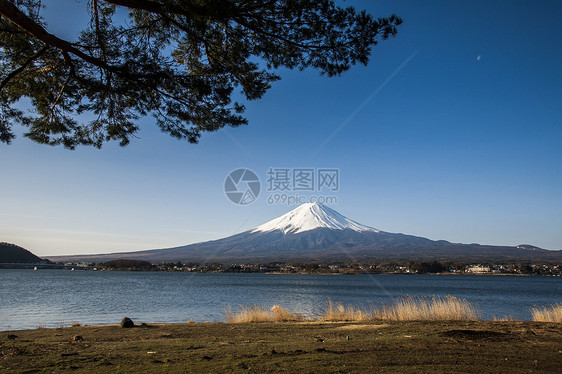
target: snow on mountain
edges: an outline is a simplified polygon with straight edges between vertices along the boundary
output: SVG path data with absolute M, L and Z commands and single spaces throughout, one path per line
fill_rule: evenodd
M 308 231 L 320 228 L 324 228 L 338 230 L 350 229 L 359 232 L 380 232 L 377 229 L 363 225 L 351 220 L 332 209 L 320 203 L 305 203 L 282 216 L 265 223 L 250 231 L 253 233 L 260 232 L 282 231 L 285 234 L 294 234 Z

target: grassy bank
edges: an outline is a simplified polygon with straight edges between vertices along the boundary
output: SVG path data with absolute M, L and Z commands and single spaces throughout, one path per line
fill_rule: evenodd
M 328 301 L 323 313 L 316 318 L 306 317 L 289 311 L 278 305 L 274 306 L 270 309 L 259 305 L 241 306 L 234 312 L 230 307 L 225 310 L 226 322 L 233 323 L 268 322 L 325 321 L 340 322 L 349 321 L 361 322 L 370 321 L 429 321 L 433 320 L 448 321 L 478 320 L 480 315 L 478 308 L 466 300 L 450 296 L 445 297 L 409 297 L 397 298 L 393 304 L 370 308 L 370 309 Z M 551 315 L 550 310 L 541 310 L 542 315 Z M 553 319 L 547 320 L 542 321 L 553 322 L 559 322 Z
M 476 307 L 465 299 L 461 299 L 451 296 L 445 297 L 433 297 L 429 298 L 419 297 L 409 297 L 399 298 L 391 305 L 384 305 L 370 309 L 359 308 L 351 305 L 345 306 L 339 303 L 335 303 L 329 302 L 321 319 L 328 321 L 367 321 L 371 320 L 394 321 L 405 321 L 422 320 L 429 321 L 434 320 L 451 321 L 474 320 L 479 319 L 480 313 Z
M 562 335 L 560 324 L 532 322 L 450 321 L 416 321 L 406 322 L 387 321 L 378 323 L 338 322 L 232 323 L 201 323 L 142 326 L 126 329 L 115 326 L 79 326 L 55 329 L 41 329 L 0 333 L 0 372 L 124 372 L 184 373 L 245 372 L 360 373 L 377 371 L 386 372 L 556 372 L 562 365 Z M 18 336 L 14 339 L 7 339 L 11 334 Z
M 307 317 L 287 310 L 279 305 L 275 305 L 269 309 L 261 305 L 240 306 L 234 312 L 230 306 L 224 311 L 227 323 L 278 322 L 295 322 L 299 321 L 318 322 L 366 322 L 389 321 L 473 321 L 480 320 L 481 312 L 476 305 L 466 300 L 452 296 L 440 297 L 407 297 L 395 298 L 392 304 L 385 304 L 375 307 L 367 308 L 333 302 L 329 299 L 323 312 L 318 317 Z M 530 308 L 532 320 L 536 322 L 547 322 L 562 323 L 562 303 L 543 306 L 537 306 Z M 493 321 L 517 321 L 516 317 L 510 316 L 496 317 Z

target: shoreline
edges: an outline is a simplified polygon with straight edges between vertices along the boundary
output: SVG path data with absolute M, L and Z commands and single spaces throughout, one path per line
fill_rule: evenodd
M 156 270 L 134 269 L 100 269 L 89 267 L 74 266 L 42 267 L 26 264 L 16 264 L 12 267 L 6 266 L 1 266 L 7 264 L 0 264 L 0 270 L 28 270 L 35 271 L 56 270 L 79 271 L 112 272 L 156 273 L 177 273 L 200 274 L 256 274 L 279 275 L 339 275 L 343 276 L 360 275 L 444 275 L 467 276 L 479 276 L 483 275 L 502 276 L 518 276 L 557 277 L 561 277 L 562 274 L 532 274 L 512 273 L 490 272 L 441 272 L 435 273 L 427 272 L 423 273 L 405 272 L 309 272 L 305 271 L 293 272 L 265 271 L 192 271 L 170 270 Z
M 78 331 L 80 330 L 84 331 L 100 329 L 114 329 L 114 331 L 121 331 L 124 335 L 129 331 L 144 331 L 148 329 L 160 328 L 173 329 L 180 329 L 197 326 L 202 327 L 215 327 L 222 326 L 229 327 L 242 326 L 259 328 L 275 326 L 284 327 L 315 326 L 341 326 L 346 325 L 359 326 L 375 326 L 386 327 L 392 325 L 432 325 L 439 326 L 466 325 L 488 327 L 495 325 L 502 326 L 526 326 L 556 328 L 562 328 L 562 322 L 548 322 L 527 320 L 523 321 L 517 320 L 418 320 L 396 321 L 383 320 L 355 321 L 351 320 L 343 321 L 313 320 L 304 320 L 300 321 L 262 322 L 236 322 L 214 321 L 194 322 L 196 321 L 163 323 L 158 322 L 150 323 L 145 322 L 135 323 L 134 327 L 124 328 L 117 324 L 79 324 L 74 326 L 54 327 L 38 327 L 27 329 L 5 330 L 0 331 L 0 342 L 5 342 L 7 334 L 38 332 L 42 335 L 48 335 L 52 333 L 54 337 L 60 332 Z M 562 329 L 560 332 L 562 339 Z

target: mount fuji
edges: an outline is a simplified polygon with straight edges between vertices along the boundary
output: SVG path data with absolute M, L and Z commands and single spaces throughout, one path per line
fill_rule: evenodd
M 295 234 L 317 229 L 345 230 L 348 229 L 359 232 L 380 232 L 379 230 L 363 225 L 351 220 L 332 209 L 322 204 L 316 203 L 306 203 L 280 217 L 261 225 L 250 231 L 252 233 L 281 231 L 284 234 Z
M 511 246 L 497 246 L 453 243 L 443 240 L 434 241 L 423 237 L 387 232 L 361 224 L 346 217 L 325 205 L 317 203 L 306 203 L 279 217 L 250 230 L 221 239 L 171 248 L 99 255 L 67 256 L 48 257 L 50 260 L 59 261 L 85 260 L 90 261 L 105 261 L 118 258 L 141 259 L 154 262 L 173 261 L 226 262 L 251 261 L 258 262 L 281 261 L 355 261 L 378 260 L 459 260 L 466 259 L 475 260 L 530 259 L 562 259 L 562 251 L 550 251 L 527 245 Z

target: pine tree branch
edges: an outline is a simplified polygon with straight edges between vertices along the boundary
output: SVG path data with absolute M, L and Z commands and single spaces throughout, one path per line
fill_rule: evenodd
M 39 15 L 41 0 L 0 0 L 0 35 L 6 42 L 2 47 L 7 68 L 1 72 L 0 88 L 10 87 L 1 91 L 0 109 L 0 141 L 7 142 L 13 137 L 9 130 L 16 123 L 31 127 L 28 137 L 37 142 L 74 148 L 78 144 L 101 146 L 104 141 L 119 140 L 124 146 L 139 128 L 133 122 L 141 115 L 154 114 L 160 127 L 173 136 L 195 142 L 202 132 L 248 123 L 241 115 L 244 108 L 237 103 L 231 106 L 234 89 L 240 86 L 248 100 L 260 98 L 279 77 L 270 72 L 278 67 L 297 68 L 313 67 L 330 76 L 338 75 L 357 62 L 366 63 L 377 34 L 382 34 L 383 39 L 394 35 L 401 20 L 394 16 L 376 21 L 364 12 L 357 14 L 352 7 L 340 8 L 331 0 L 183 0 L 88 0 L 91 10 L 89 27 L 81 32 L 77 41 L 51 34 Z M 25 115 L 9 106 L 21 97 L 30 98 L 36 110 L 35 114 Z M 113 20 L 115 7 L 132 14 L 131 24 Z M 98 118 L 88 124 L 80 124 L 82 113 L 97 114 Z M 255 58 L 265 61 L 268 69 L 260 70 Z
M 157 77 L 164 76 L 164 74 L 151 74 L 147 75 L 137 74 L 132 74 L 125 66 L 115 66 L 106 63 L 102 60 L 87 54 L 78 49 L 69 42 L 49 33 L 40 25 L 26 15 L 12 3 L 6 0 L 0 0 L 0 14 L 37 39 L 49 46 L 55 47 L 63 52 L 71 53 L 84 61 L 108 71 L 116 73 L 124 77 L 129 78 Z
M 53 103 L 51 107 L 51 111 L 53 111 L 56 106 L 59 102 L 62 97 L 62 96 L 67 85 L 75 74 L 74 65 L 70 57 L 67 53 L 62 53 L 64 54 L 65 62 L 69 67 L 70 69 L 68 76 L 62 86 L 57 97 Z
M 168 4 L 162 4 L 158 2 L 149 0 L 103 0 L 107 3 L 132 9 L 143 10 L 154 14 L 165 15 L 173 14 L 191 17 L 194 15 L 209 16 L 218 16 L 217 12 L 209 11 L 209 7 L 201 6 L 195 6 L 184 1 L 182 5 Z M 230 14 L 232 10 L 224 6 L 221 10 L 226 14 Z
M 33 55 L 26 59 L 22 65 L 7 75 L 5 79 L 0 83 L 0 90 L 4 88 L 9 82 L 12 79 L 24 70 L 30 64 L 42 55 L 48 48 L 47 46 L 43 46 L 42 48 Z

